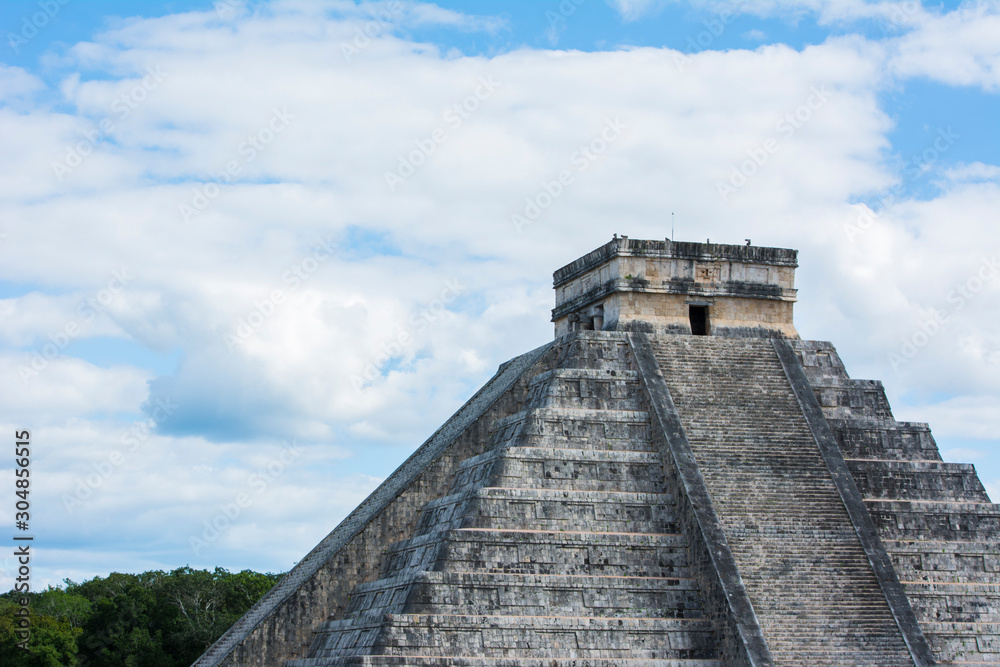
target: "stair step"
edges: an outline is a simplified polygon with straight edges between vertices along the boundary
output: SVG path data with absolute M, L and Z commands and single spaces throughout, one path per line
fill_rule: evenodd
M 687 540 L 677 534 L 615 534 L 588 532 L 574 533 L 543 531 L 507 531 L 476 529 L 461 529 L 422 535 L 392 545 L 385 558 L 382 576 L 394 576 L 406 570 L 475 571 L 495 573 L 546 574 L 595 574 L 628 576 L 689 577 Z
M 702 472 L 776 665 L 913 664 L 821 453 L 770 341 L 659 336 L 653 347 L 691 448 Z
M 541 407 L 534 409 L 520 411 L 495 421 L 491 429 L 490 442 L 492 448 L 509 444 L 536 446 L 619 450 L 652 449 L 648 412 L 632 410 L 597 410 Z
M 539 658 L 497 658 L 481 656 L 461 656 L 450 654 L 439 656 L 397 656 L 377 655 L 359 656 L 348 658 L 335 658 L 292 660 L 285 663 L 289 667 L 441 667 L 445 664 L 449 667 L 724 667 L 724 663 L 718 660 L 690 659 L 590 658 L 569 658 L 561 657 Z
M 454 493 L 481 485 L 491 486 L 608 491 L 656 492 L 664 488 L 663 467 L 658 453 L 645 451 L 620 451 L 541 447 L 505 447 L 492 450 L 463 462 L 457 471 L 452 488 Z
M 584 531 L 600 529 L 609 532 L 676 533 L 675 497 L 671 494 L 606 491 L 588 491 L 482 487 L 470 492 L 449 495 L 427 503 L 423 510 L 417 533 L 458 528 L 481 528 L 514 529 L 526 526 L 546 530 Z
M 420 571 L 414 574 L 392 577 L 358 585 L 352 593 L 346 617 L 377 612 L 386 613 L 447 614 L 486 614 L 492 612 L 516 616 L 535 616 L 547 614 L 578 615 L 583 612 L 590 616 L 688 618 L 701 615 L 697 583 L 689 578 L 629 577 L 614 576 L 518 574 L 508 573 Z
M 568 653 L 578 659 L 608 660 L 616 657 L 636 659 L 715 659 L 713 624 L 705 619 L 613 618 L 544 615 L 503 616 L 463 614 L 390 614 L 374 615 L 327 624 L 327 628 L 337 628 L 337 633 L 324 635 L 314 645 L 315 659 L 347 658 L 360 647 L 381 655 L 436 656 L 440 659 L 455 653 L 485 657 L 513 659 L 565 658 Z M 325 664 L 302 660 L 301 665 Z

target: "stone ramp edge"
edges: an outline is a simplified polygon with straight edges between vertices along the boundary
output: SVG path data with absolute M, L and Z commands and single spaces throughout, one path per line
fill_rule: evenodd
M 838 444 L 825 417 L 796 352 L 786 340 L 772 339 L 773 346 L 816 443 L 828 467 L 835 486 L 858 536 L 905 643 L 917 667 L 926 667 L 937 664 L 929 645 L 919 625 L 894 568 Z
M 284 602 L 321 569 L 324 564 L 364 529 L 368 522 L 386 507 L 416 479 L 428 465 L 514 385 L 524 372 L 559 342 L 553 341 L 501 364 L 496 374 L 463 405 L 354 510 L 315 547 L 245 614 L 193 663 L 191 667 L 214 667 L 224 662 L 239 645 Z
M 775 664 L 720 522 L 714 510 L 708 489 L 688 441 L 648 336 L 641 332 L 628 332 L 628 339 L 650 400 L 654 429 L 660 429 L 669 451 L 662 453 L 665 457 L 669 455 L 677 472 L 680 489 L 685 496 L 700 534 L 694 540 L 690 535 L 692 549 L 700 543 L 707 551 L 716 580 L 714 588 L 724 597 L 728 620 L 737 636 L 729 639 L 739 641 L 743 658 L 754 667 L 768 667 Z M 707 594 L 704 603 L 707 611 L 712 602 Z M 721 626 L 717 631 L 726 634 Z M 692 569 L 696 564 L 692 556 Z

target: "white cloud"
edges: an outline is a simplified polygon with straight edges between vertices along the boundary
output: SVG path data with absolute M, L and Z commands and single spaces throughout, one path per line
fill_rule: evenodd
M 0 63 L 0 100 L 9 105 L 13 103 L 23 103 L 34 94 L 44 89 L 44 84 L 38 78 L 21 68 L 10 66 Z
M 493 16 L 477 16 L 446 9 L 433 4 L 407 2 L 403 4 L 404 16 L 402 23 L 415 26 L 430 25 L 438 27 L 445 26 L 467 31 L 486 32 L 495 32 L 508 26 L 507 21 L 502 18 Z
M 939 438 L 961 438 L 979 440 L 987 443 L 996 439 L 996 435 L 1000 430 L 1000 397 L 995 394 L 983 396 L 963 396 L 938 403 L 919 407 L 920 421 L 927 421 Z M 951 452 L 954 456 L 965 452 L 968 448 L 960 448 Z M 983 458 L 985 454 L 973 455 L 975 459 Z M 916 413 L 915 408 L 906 412 Z
M 627 22 L 655 14 L 671 4 L 687 4 L 706 12 L 721 16 L 745 13 L 761 17 L 782 19 L 788 22 L 795 22 L 809 14 L 815 15 L 820 25 L 852 23 L 864 20 L 877 20 L 888 30 L 905 28 L 916 24 L 927 13 L 918 2 L 909 0 L 883 2 L 879 1 L 851 0 L 700 0 L 688 3 L 681 3 L 677 0 L 609 0 L 609 4 L 617 10 Z
M 842 233 L 859 211 L 844 203 L 890 186 L 899 178 L 882 161 L 893 122 L 880 104 L 890 47 L 857 37 L 836 38 L 800 51 L 782 45 L 702 54 L 688 62 L 671 50 L 646 48 L 601 53 L 519 50 L 491 57 L 463 57 L 404 40 L 388 26 L 357 47 L 355 30 L 372 17 L 354 6 L 283 3 L 221 19 L 213 11 L 130 21 L 69 50 L 59 66 L 99 73 L 91 79 L 68 72 L 48 93 L 62 95 L 75 114 L 1 109 L 0 130 L 17 156 L 0 157 L 0 210 L 9 236 L 0 247 L 0 279 L 45 285 L 45 292 L 0 301 L 0 336 L 9 346 L 31 346 L 73 317 L 81 295 L 97 294 L 123 266 L 135 276 L 83 336 L 117 337 L 157 351 L 184 350 L 177 374 L 158 377 L 124 364 L 105 369 L 71 357 L 56 359 L 27 392 L 11 383 L 2 399 L 59 444 L 48 467 L 52 513 L 63 512 L 58 501 L 119 445 L 131 424 L 120 416 L 167 400 L 180 406 L 87 504 L 72 535 L 81 542 L 100 516 L 153 541 L 148 525 L 171 527 L 149 547 L 179 565 L 191 558 L 187 539 L 285 438 L 332 457 L 275 482 L 282 500 L 255 505 L 206 555 L 204 565 L 232 563 L 268 535 L 289 547 L 258 567 L 285 568 L 378 483 L 348 456 L 402 457 L 423 440 L 505 360 L 549 340 L 550 272 L 620 233 L 643 239 L 669 235 L 669 211 L 677 211 L 677 237 L 801 248 L 799 327 L 803 335 L 841 341 L 853 375 L 888 376 L 888 353 L 977 263 L 979 248 L 997 247 L 995 164 L 958 169 L 935 200 L 889 205 L 854 245 Z M 941 387 L 989 404 L 1000 392 L 996 380 L 996 291 L 985 291 L 890 381 L 925 394 Z M 510 219 L 562 171 L 570 169 L 574 182 L 520 235 Z M 401 23 L 429 21 L 470 30 L 502 27 L 421 5 L 407 5 Z M 61 182 L 51 168 L 107 117 L 115 126 Z M 773 138 L 779 148 L 724 202 L 717 188 Z M 423 162 L 392 192 L 384 180 L 402 161 Z M 208 198 L 206 184 L 233 161 L 240 173 Z M 609 121 L 624 126 L 619 139 L 601 146 L 600 134 Z M 178 207 L 195 204 L 199 192 L 205 209 L 185 222 Z M 1 358 L 7 377 L 16 377 L 19 352 Z M 226 340 L 244 324 L 253 333 L 230 349 Z M 270 128 L 276 110 L 292 118 L 279 133 Z M 645 11 L 636 3 L 618 3 L 623 13 Z M 144 87 L 149 67 L 165 75 Z M 317 239 L 331 256 L 316 260 Z M 450 280 L 463 287 L 444 299 Z M 941 413 L 947 432 L 957 418 Z M 350 16 L 329 18 L 334 6 Z
M 47 424 L 69 415 L 84 417 L 96 414 L 137 413 L 147 394 L 148 372 L 134 367 L 116 366 L 108 369 L 100 368 L 74 357 L 59 355 L 51 359 L 20 354 L 7 354 L 0 357 L 0 375 L 8 380 L 0 385 L 0 400 L 11 415 L 16 415 L 27 424 Z
M 873 24 L 892 52 L 887 70 L 900 79 L 924 77 L 951 85 L 976 86 L 988 91 L 998 91 L 1000 84 L 1000 2 L 993 0 L 966 1 L 951 11 L 930 10 L 915 0 L 868 2 L 861 0 L 839 0 L 832 2 L 817 0 L 771 0 L 760 2 L 741 0 L 701 0 L 693 5 L 716 18 L 743 14 L 795 22 L 807 15 L 815 16 L 820 25 L 859 25 L 865 22 Z M 675 2 L 670 0 L 608 0 L 626 23 L 654 15 Z M 760 39 L 760 31 L 752 30 L 754 40 Z
M 731 216 L 714 187 L 818 88 L 829 89 L 832 99 L 793 138 L 783 138 L 781 153 L 740 193 L 735 207 L 766 211 L 774 198 L 840 200 L 882 177 L 872 164 L 887 125 L 873 98 L 879 72 L 866 58 L 865 44 L 843 40 L 798 53 L 786 47 L 705 55 L 687 69 L 679 70 L 671 52 L 648 49 L 597 54 L 519 51 L 485 61 L 478 58 L 442 59 L 401 49 L 383 53 L 387 36 L 349 63 L 323 35 L 341 30 L 336 23 L 306 40 L 288 24 L 251 17 L 238 25 L 245 41 L 213 42 L 216 26 L 177 19 L 136 22 L 106 36 L 106 43 L 88 50 L 88 65 L 122 69 L 125 79 L 77 83 L 66 91 L 88 116 L 98 119 L 138 83 L 132 72 L 151 65 L 169 74 L 114 132 L 114 145 L 102 146 L 66 179 L 65 194 L 47 204 L 24 244 L 32 250 L 10 255 L 9 271 L 70 284 L 89 279 L 123 256 L 137 277 L 111 315 L 117 327 L 144 344 L 161 350 L 184 344 L 186 354 L 176 378 L 157 378 L 151 392 L 189 405 L 172 426 L 192 433 L 212 422 L 225 433 L 292 433 L 312 440 L 328 437 L 338 419 L 371 420 L 393 402 L 407 402 L 415 386 L 450 376 L 448 398 L 425 396 L 440 406 L 429 413 L 441 419 L 488 373 L 483 354 L 495 360 L 539 344 L 548 330 L 544 315 L 518 339 L 503 340 L 503 351 L 486 352 L 471 340 L 494 345 L 496 323 L 461 310 L 414 334 L 398 369 L 359 394 L 351 382 L 452 278 L 461 276 L 473 297 L 500 285 L 545 284 L 548 271 L 571 258 L 550 243 L 583 224 L 593 229 L 591 245 L 605 241 L 607 212 L 631 198 L 636 207 L 618 212 L 634 225 L 680 193 L 697 193 L 703 219 Z M 577 178 L 581 182 L 523 236 L 516 234 L 509 217 L 560 169 L 573 168 L 573 154 L 596 137 L 607 120 L 620 117 L 627 128 L 619 142 Z M 415 258 L 390 256 L 361 263 L 338 259 L 320 266 L 302 287 L 291 290 L 284 276 L 309 256 L 312 239 L 330 237 L 349 258 L 351 228 L 376 228 Z M 212 174 L 234 159 L 241 161 L 241 184 L 225 187 L 205 211 L 186 224 L 177 211 Z M 383 177 L 437 128 L 447 130 L 448 138 L 394 194 Z M 226 349 L 222 340 L 275 289 L 288 299 L 235 353 Z M 241 158 L 239 145 L 266 125 L 276 107 L 296 116 L 252 161 Z M 176 185 L 145 183 L 128 172 L 198 180 Z M 445 114 L 470 98 L 478 108 L 465 118 Z M 797 167 L 806 154 L 828 165 L 822 172 Z M 449 262 L 439 270 L 426 270 L 421 264 L 444 253 Z M 732 94 L 744 100 L 744 111 L 733 114 L 726 101 Z M 480 99 L 474 95 L 491 76 L 496 90 Z M 421 414 L 426 405 L 394 413 L 394 420 Z M 394 91 L 412 81 L 402 109 Z M 58 228 L 65 242 L 47 243 Z M 620 70 L 637 72 L 632 80 L 619 78 Z M 652 190 L 655 200 L 630 195 Z M 434 205 L 452 201 L 447 213 Z M 660 81 L 653 90 L 641 81 Z
M 980 449 L 969 447 L 956 447 L 941 450 L 942 459 L 946 461 L 973 461 L 985 458 L 989 454 Z
M 200 438 L 163 437 L 132 423 L 109 420 L 100 423 L 76 421 L 70 424 L 36 428 L 32 430 L 33 527 L 41 556 L 32 583 L 38 586 L 59 583 L 65 576 L 79 581 L 97 572 L 172 569 L 185 564 L 210 568 L 220 563 L 263 570 L 286 570 L 333 527 L 315 516 L 343 517 L 382 481 L 367 474 L 338 472 L 351 453 L 335 445 L 311 447 L 289 442 L 272 442 L 213 445 Z M 10 586 L 13 570 L 0 562 L 0 587 Z M 0 519 L 9 524 L 11 508 L 0 508 Z M 206 523 L 217 528 L 206 532 Z
M 992 92 L 1000 91 L 1000 40 L 996 39 L 1000 31 L 1000 3 L 993 2 L 964 3 L 960 8 L 942 15 L 927 15 L 916 29 L 900 37 L 894 45 L 895 52 L 890 65 L 896 75 L 904 78 L 921 76 L 952 85 L 976 86 Z
M 107 283 L 89 291 L 78 291 L 69 294 L 49 295 L 35 290 L 19 297 L 0 300 L 0 339 L 8 344 L 48 355 L 43 349 L 54 344 L 57 351 L 62 351 L 73 341 L 92 336 L 123 336 L 123 330 L 115 324 L 110 315 L 124 306 L 124 300 L 121 295 L 121 287 L 117 281 L 113 287 L 118 291 L 114 293 L 106 287 Z M 15 244 L 22 239 L 16 237 Z
M 1000 184 L 1000 166 L 992 165 L 988 165 L 981 162 L 966 164 L 960 164 L 946 170 L 945 176 L 948 180 L 956 182 L 973 181 L 992 181 Z

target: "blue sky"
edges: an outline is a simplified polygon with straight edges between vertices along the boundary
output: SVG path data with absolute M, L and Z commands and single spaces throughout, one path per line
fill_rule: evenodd
M 42 582 L 180 565 L 284 570 L 316 543 L 508 359 L 550 339 L 551 271 L 622 232 L 636 238 L 668 237 L 674 211 L 677 238 L 799 248 L 797 327 L 804 338 L 833 340 L 853 376 L 882 379 L 900 419 L 929 422 L 947 459 L 974 462 L 994 497 L 1000 490 L 1000 283 L 991 273 L 1000 241 L 995 219 L 1000 196 L 1000 2 L 954 2 L 569 0 L 546 2 L 102 2 L 14 1 L 0 4 L 0 326 L 0 419 L 8 429 L 33 429 L 38 575 Z M 264 487 L 230 528 L 200 549 L 192 541 L 236 493 Z M 565 168 L 575 182 L 525 228 L 514 219 Z M 574 161 L 608 123 L 624 129 L 600 156 Z

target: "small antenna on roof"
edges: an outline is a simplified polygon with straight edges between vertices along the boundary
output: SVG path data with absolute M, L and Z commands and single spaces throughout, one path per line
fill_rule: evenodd
M 671 216 L 671 239 L 675 241 L 674 230 L 674 214 L 672 211 Z

